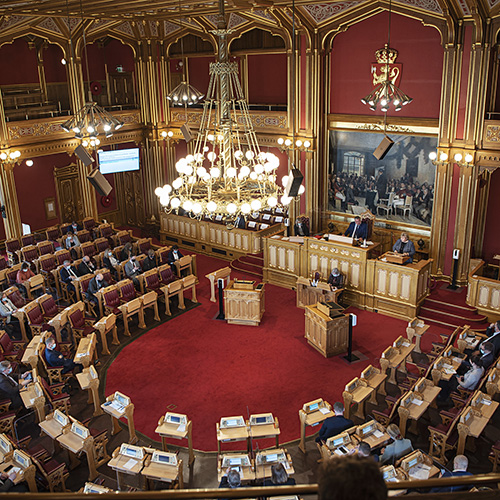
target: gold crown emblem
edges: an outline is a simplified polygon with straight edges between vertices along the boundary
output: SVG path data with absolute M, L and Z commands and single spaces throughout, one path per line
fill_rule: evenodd
M 391 64 L 395 63 L 398 55 L 398 51 L 394 49 L 388 47 L 387 43 L 384 48 L 378 49 L 375 53 L 377 63 L 382 64 L 387 64 L 387 63 Z

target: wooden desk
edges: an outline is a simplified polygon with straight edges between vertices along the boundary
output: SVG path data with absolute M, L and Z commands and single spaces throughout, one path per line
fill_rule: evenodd
M 27 291 L 27 295 L 29 300 L 33 300 L 33 292 L 37 290 L 43 290 L 44 284 L 44 279 L 42 274 L 36 274 L 27 280 L 24 284 L 25 287 Z
M 60 445 L 65 449 L 69 451 L 70 463 L 70 467 L 74 468 L 80 464 L 80 461 L 75 456 L 84 452 L 86 455 L 89 471 L 89 481 L 93 481 L 98 475 L 96 464 L 96 456 L 93 437 L 89 435 L 86 439 L 83 439 L 72 431 L 70 427 L 66 428 L 62 434 L 56 438 Z
M 30 365 L 32 369 L 36 369 L 38 365 L 38 350 L 39 344 L 43 341 L 41 335 L 35 335 L 28 344 L 23 354 L 21 362 L 26 365 Z
M 343 315 L 333 319 L 328 316 L 319 310 L 316 305 L 305 306 L 305 337 L 310 345 L 320 352 L 326 358 L 331 357 L 346 352 L 348 344 L 349 322 L 349 315 Z
M 227 428 L 220 428 L 219 422 L 217 422 L 216 427 L 218 447 L 218 453 L 221 454 L 221 443 L 228 442 L 247 441 L 247 449 L 248 447 L 248 443 L 249 431 L 246 425 L 241 427 Z
M 429 329 L 430 325 L 425 325 L 423 321 L 417 318 L 415 318 L 409 322 L 408 326 L 406 329 L 407 337 L 413 344 L 413 339 L 415 339 L 415 353 L 421 353 L 420 342 L 421 344 L 421 338 L 425 332 Z
M 383 371 L 386 372 L 389 367 L 391 370 L 391 374 L 389 380 L 390 384 L 391 383 L 397 386 L 396 375 L 397 368 L 401 365 L 405 366 L 405 360 L 411 353 L 415 349 L 415 345 L 408 342 L 409 345 L 404 346 L 404 345 L 399 348 L 391 347 L 385 350 L 380 359 L 380 364 Z M 386 353 L 389 351 L 391 354 L 388 358 Z
M 113 402 L 113 394 L 106 399 L 106 402 L 101 405 L 102 409 L 111 416 L 113 426 L 112 431 L 112 435 L 114 435 L 121 431 L 121 428 L 119 424 L 119 419 L 126 418 L 128 423 L 129 438 L 128 443 L 135 444 L 138 440 L 135 430 L 134 419 L 134 407 L 133 403 L 131 403 L 125 407 L 124 407 L 122 411 L 115 409 L 109 404 Z
M 89 397 L 88 404 L 92 400 L 94 406 L 94 410 L 93 415 L 95 417 L 103 414 L 103 411 L 100 405 L 98 390 L 99 386 L 99 379 L 93 375 L 94 370 L 90 368 L 84 368 L 82 372 L 75 375 L 80 386 L 84 390 L 89 390 Z
M 385 384 L 387 378 L 387 374 L 381 373 L 380 369 L 376 368 L 370 365 L 361 373 L 361 378 L 369 387 L 373 388 L 373 392 L 371 397 L 369 401 L 374 404 L 378 404 L 376 396 L 378 391 L 381 395 L 386 395 Z
M 168 448 L 166 438 L 181 439 L 188 439 L 188 448 L 189 456 L 188 467 L 194 462 L 195 456 L 193 451 L 192 436 L 192 421 L 187 419 L 187 423 L 185 424 L 184 429 L 179 430 L 180 424 L 165 422 L 165 417 L 163 414 L 159 420 L 158 425 L 155 432 L 161 436 L 162 448 L 164 451 L 168 451 Z
M 94 324 L 94 328 L 99 331 L 102 345 L 102 355 L 109 355 L 110 353 L 107 342 L 107 333 L 112 330 L 112 345 L 120 345 L 120 343 L 117 336 L 116 317 L 117 316 L 112 313 L 105 317 L 102 317 L 99 321 Z
M 53 413 L 47 416 L 45 420 L 39 423 L 39 425 L 45 434 L 46 434 L 54 440 L 62 434 L 64 427 L 57 422 L 53 417 Z
M 74 357 L 74 363 L 82 364 L 84 368 L 88 368 L 95 358 L 96 343 L 96 337 L 95 333 L 92 333 L 86 337 L 81 338 Z
M 265 310 L 264 291 L 264 285 L 260 284 L 247 289 L 242 289 L 238 283 L 232 280 L 224 290 L 224 297 L 225 317 L 228 324 L 234 324 L 258 326 L 259 325 Z
M 28 455 L 24 454 L 26 458 L 29 462 L 29 466 L 25 468 L 23 465 L 14 460 L 14 452 L 12 451 L 4 456 L 3 460 L 0 464 L 0 473 L 2 473 L 8 469 L 12 467 L 16 467 L 20 469 L 19 473 L 13 483 L 16 485 L 24 481 L 26 481 L 28 485 L 30 493 L 38 493 L 35 476 L 36 472 L 36 468 L 31 459 Z
M 331 405 L 325 401 L 325 407 L 321 409 L 324 411 L 319 410 L 308 413 L 302 409 L 299 410 L 300 429 L 301 439 L 300 437 L 299 449 L 304 453 L 306 453 L 305 444 L 306 426 L 316 426 L 318 425 L 328 418 L 336 415 L 331 411 Z
M 183 461 L 179 460 L 176 466 L 165 464 L 160 464 L 155 462 L 151 462 L 151 456 L 148 456 L 145 461 L 141 474 L 149 480 L 153 480 L 170 483 L 177 481 L 180 489 L 184 489 L 183 474 Z
M 405 470 L 401 467 L 398 467 L 396 470 L 401 472 L 408 480 L 412 480 L 427 479 L 435 477 L 440 474 L 440 468 L 436 467 L 431 457 L 422 451 L 420 450 L 416 450 L 411 453 L 402 459 L 410 459 L 418 454 L 422 455 L 424 460 L 423 463 L 409 469 L 410 470 Z
M 372 449 L 380 448 L 388 443 L 391 439 L 384 426 L 377 422 L 373 420 L 374 427 L 369 433 L 365 434 L 362 431 L 369 423 L 361 425 L 356 428 L 354 436 L 359 442 L 363 441 L 368 443 Z
M 40 380 L 34 380 L 29 384 L 20 390 L 19 392 L 24 405 L 27 408 L 35 408 L 39 422 L 45 421 L 45 397 L 39 381 Z M 36 387 L 35 389 L 35 384 L 38 384 L 38 393 Z
M 247 424 L 249 431 L 249 438 L 253 439 L 270 438 L 275 438 L 276 446 L 278 449 L 279 445 L 279 438 L 280 432 L 278 420 L 279 419 L 275 418 L 274 423 L 266 424 L 262 424 L 252 425 L 247 419 Z
M 304 308 L 310 305 L 314 305 L 319 302 L 337 302 L 339 295 L 343 292 L 343 288 L 333 290 L 329 284 L 325 282 L 318 282 L 316 286 L 312 286 L 310 280 L 303 277 L 298 277 L 296 285 L 296 292 L 297 308 Z
M 250 465 L 238 465 L 237 469 L 240 475 L 240 479 L 243 481 L 252 481 L 256 479 L 255 470 L 255 465 L 253 460 L 250 460 Z M 237 458 L 241 457 L 241 454 L 225 454 L 218 456 L 218 481 L 221 482 L 222 478 L 226 473 L 227 467 L 224 466 L 224 460 L 227 458 L 237 457 Z
M 143 468 L 146 456 L 141 460 L 135 459 L 119 454 L 119 448 L 113 452 L 113 458 L 108 462 L 108 466 L 112 468 L 116 472 L 118 488 L 121 492 L 123 479 L 123 474 L 134 476 L 134 477 L 139 476 Z
M 62 328 L 68 323 L 68 314 L 73 307 L 73 305 L 67 307 L 62 311 L 60 312 L 50 320 L 49 319 L 48 324 L 52 326 L 55 330 L 55 334 L 57 342 L 60 343 L 62 342 L 61 333 Z
M 375 393 L 374 389 L 366 384 L 363 380 L 356 378 L 355 382 L 351 382 L 346 385 L 346 389 L 343 393 L 345 412 L 345 417 L 350 418 L 350 408 L 353 403 L 357 405 L 357 409 L 354 415 L 364 420 L 364 402 Z M 352 384 L 356 387 L 351 388 Z
M 407 420 L 410 419 L 412 422 L 412 426 L 411 433 L 417 434 L 418 432 L 416 426 L 417 422 L 427 410 L 431 404 L 427 401 L 423 400 L 421 396 L 410 391 L 401 401 L 398 411 L 400 418 L 399 428 L 402 436 L 405 437 L 406 433 Z
M 256 479 L 264 479 L 272 477 L 272 464 L 264 463 L 258 463 L 260 455 L 264 453 L 262 451 L 261 453 L 257 453 L 255 462 L 256 466 L 255 475 Z M 285 449 L 279 449 L 271 450 L 273 449 L 264 451 L 266 455 L 274 453 L 280 453 L 284 452 L 286 457 L 286 462 L 282 462 L 283 465 L 286 471 L 289 476 L 295 473 L 292 462 L 291 457 Z

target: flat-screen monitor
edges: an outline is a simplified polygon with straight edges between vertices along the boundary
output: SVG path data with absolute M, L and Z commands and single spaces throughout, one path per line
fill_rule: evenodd
M 134 171 L 139 170 L 140 165 L 139 156 L 139 148 L 133 148 L 129 149 L 125 149 L 109 151 L 98 151 L 99 161 L 99 169 L 102 174 L 108 174 L 122 172 Z

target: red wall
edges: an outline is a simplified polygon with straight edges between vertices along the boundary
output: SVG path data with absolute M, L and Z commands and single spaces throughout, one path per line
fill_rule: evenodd
M 491 178 L 487 209 L 485 231 L 483 245 L 482 258 L 486 260 L 490 261 L 494 255 L 500 253 L 500 234 L 498 231 L 498 217 L 500 213 L 500 196 L 497 195 L 500 191 L 500 169 L 498 169 L 493 172 Z
M 445 248 L 445 257 L 443 274 L 451 276 L 452 270 L 452 258 L 454 243 L 455 226 L 458 197 L 458 188 L 460 173 L 460 166 L 453 164 L 453 170 L 452 185 L 450 197 L 449 217 L 446 243 Z
M 95 43 L 87 45 L 87 53 L 89 62 L 88 66 L 91 81 L 98 80 L 105 80 L 106 76 L 105 69 L 105 64 L 107 64 L 108 70 L 111 73 L 115 72 L 118 65 L 122 66 L 124 71 L 134 71 L 134 57 L 132 48 L 116 40 L 112 40 L 107 46 L 102 47 Z M 84 77 L 85 81 L 89 80 L 87 73 L 85 50 L 82 55 L 82 64 Z
M 0 72 L 0 85 L 28 84 L 39 83 L 38 69 L 35 49 L 29 49 L 27 42 L 22 39 L 17 39 L 11 44 L 5 44 L 0 49 L 0 59 L 3 68 Z
M 45 77 L 47 83 L 65 82 L 67 81 L 66 66 L 61 63 L 63 56 L 63 52 L 61 48 L 54 44 L 49 44 L 44 51 L 43 54 Z
M 205 95 L 206 95 L 208 89 L 209 79 L 209 64 L 215 61 L 214 56 L 207 56 L 203 57 L 195 57 L 188 59 L 189 79 L 189 83 Z
M 287 58 L 286 54 L 264 54 L 260 55 L 248 55 L 248 77 L 249 103 L 254 104 L 287 104 Z
M 401 116 L 435 118 L 439 118 L 439 112 L 442 72 L 443 54 L 439 33 L 436 29 L 423 26 L 421 22 L 392 13 L 391 46 L 399 52 L 396 62 L 402 64 L 402 69 L 399 85 L 402 91 L 414 99 L 412 103 L 404 107 L 402 111 L 389 113 Z M 362 104 L 360 99 L 367 95 L 373 88 L 370 70 L 372 63 L 376 62 L 375 51 L 383 47 L 387 41 L 389 13 L 384 12 L 350 27 L 347 31 L 336 36 L 333 43 L 331 74 L 331 113 L 353 114 L 360 115 L 384 113 L 370 111 L 367 105 Z
M 59 154 L 34 158 L 34 165 L 28 168 L 24 162 L 14 168 L 14 174 L 21 218 L 22 222 L 30 225 L 33 231 L 61 223 L 59 217 L 47 222 L 45 210 L 44 199 L 53 197 L 56 201 L 57 211 L 59 215 L 59 208 L 57 204 L 57 198 L 53 172 L 54 167 L 61 167 L 66 166 L 74 161 L 69 156 L 64 153 Z

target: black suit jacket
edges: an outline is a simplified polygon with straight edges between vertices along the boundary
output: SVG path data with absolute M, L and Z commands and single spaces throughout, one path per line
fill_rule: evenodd
M 14 382 L 7 376 L 3 374 L 0 374 L 0 396 L 4 399 L 10 399 L 12 402 L 12 408 L 18 408 L 24 405 L 19 393 L 20 386 L 17 382 L 19 376 L 11 374 L 10 377 L 16 381 Z
M 96 276 L 89 281 L 89 282 L 87 290 L 87 293 L 92 296 L 96 294 L 95 293 L 101 289 L 106 287 L 109 286 L 107 282 L 104 279 L 100 282 L 97 281 Z
M 63 267 L 60 272 L 60 277 L 62 281 L 66 283 L 70 283 L 71 281 L 71 276 L 67 269 L 64 267 Z M 72 271 L 74 272 L 75 276 L 79 276 L 78 272 L 75 270 L 74 266 L 71 266 Z
M 325 441 L 329 438 L 337 435 L 354 425 L 353 421 L 342 416 L 334 416 L 326 419 L 323 423 L 318 436 L 317 441 Z
M 358 239 L 367 239 L 368 231 L 368 227 L 366 223 L 362 221 L 356 231 L 355 238 Z M 356 226 L 355 222 L 351 222 L 344 234 L 346 236 L 353 236 Z
M 175 260 L 173 252 L 174 251 L 170 250 L 167 255 L 167 261 L 170 265 L 174 263 L 176 259 Z M 182 254 L 179 249 L 177 252 L 179 258 L 183 257 L 183 254 Z
M 102 262 L 104 266 L 105 267 L 110 270 L 114 270 L 114 268 L 110 261 L 109 257 L 105 256 L 102 261 Z
M 94 265 L 93 267 L 88 266 L 83 260 L 79 265 L 78 268 L 78 274 L 79 276 L 83 276 L 87 274 L 92 274 L 96 271 L 97 267 L 97 266 Z
M 141 264 L 143 271 L 147 271 L 155 268 L 156 266 L 157 268 L 157 262 L 156 255 L 152 260 L 148 255 L 141 263 Z
M 483 364 L 483 368 L 486 370 L 492 365 L 495 359 L 494 354 L 492 353 L 488 353 L 490 354 L 485 355 L 480 358 Z
M 495 359 L 500 351 L 500 332 L 495 335 L 493 332 L 495 331 L 489 327 L 486 331 L 487 334 L 490 335 L 485 341 L 490 342 L 492 343 L 494 347 L 494 352 L 493 352 Z

